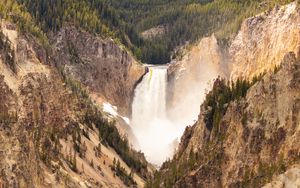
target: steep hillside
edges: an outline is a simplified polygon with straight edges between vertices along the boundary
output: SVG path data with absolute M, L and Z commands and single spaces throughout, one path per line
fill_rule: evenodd
M 271 74 L 266 75 L 249 89 L 245 97 L 238 94 L 240 89 L 225 94 L 226 88 L 220 79 L 216 81 L 213 89 L 208 95 L 204 103 L 201 107 L 201 113 L 198 120 L 192 127 L 188 127 L 183 136 L 178 150 L 173 160 L 165 163 L 159 173 L 155 177 L 154 182 L 149 182 L 149 187 L 225 187 L 229 186 L 238 187 L 259 187 L 270 181 L 274 175 L 282 173 L 295 164 L 299 164 L 300 160 L 299 125 L 299 100 L 300 62 L 292 52 L 285 56 L 280 69 Z M 226 97 L 230 97 L 229 103 L 222 102 Z M 241 85 L 237 83 L 237 88 L 248 88 Z M 216 106 L 212 105 L 212 101 L 216 101 Z
M 235 35 L 238 30 L 243 19 L 274 7 L 277 3 L 281 5 L 293 1 L 291 0 L 242 0 L 238 1 L 234 0 L 157 0 L 84 0 L 80 1 L 66 0 L 49 1 L 31 0 L 16 0 L 21 4 L 23 4 L 39 23 L 46 32 L 52 31 L 56 32 L 67 23 L 69 22 L 88 31 L 112 37 L 117 39 L 133 52 L 137 59 L 149 64 L 163 64 L 169 62 L 174 50 L 179 46 L 194 42 L 215 32 L 219 40 L 224 44 Z M 150 29 L 159 27 L 161 25 L 166 26 L 166 32 L 158 36 L 144 39 L 142 33 Z
M 221 48 L 213 37 L 205 38 L 183 56 L 183 60 L 177 62 L 170 66 L 169 77 L 171 84 L 175 89 L 171 96 L 171 107 L 175 100 L 184 100 L 179 98 L 173 100 L 175 95 L 181 96 L 192 88 L 186 82 L 202 84 L 199 80 L 195 82 L 192 78 L 207 73 L 215 72 L 215 76 L 227 76 L 218 68 L 224 65 L 229 65 L 231 84 L 220 78 L 216 79 L 211 90 L 206 96 L 201 108 L 197 122 L 192 126 L 187 127 L 173 159 L 165 163 L 160 170 L 148 184 L 149 187 L 259 187 L 267 184 L 266 187 L 282 185 L 299 185 L 298 166 L 300 162 L 299 121 L 299 70 L 300 65 L 299 56 L 299 10 L 296 2 L 287 5 L 245 20 L 239 32 L 227 49 L 220 50 Z M 202 66 L 214 68 L 201 72 Z
M 0 6 L 0 187 L 143 187 L 147 180 L 146 187 L 192 187 L 269 187 L 285 184 L 299 184 L 300 146 L 299 138 L 300 134 L 300 69 L 299 28 L 300 20 L 299 3 L 295 2 L 269 11 L 275 4 L 284 4 L 291 0 L 272 0 L 268 1 L 254 0 L 173 0 L 123 0 L 58 0 L 54 1 L 30 0 L 2 0 Z M 187 127 L 173 159 L 165 162 L 159 171 L 153 175 L 153 168 L 146 160 L 143 153 L 134 150 L 129 142 L 135 139 L 129 125 L 133 92 L 136 85 L 147 71 L 139 61 L 156 64 L 169 62 L 171 58 L 175 58 L 168 68 L 168 118 L 181 125 L 194 124 Z M 245 18 L 261 11 L 265 12 L 241 22 Z M 151 80 L 153 72 L 149 71 L 148 87 Z M 185 46 L 183 53 L 175 49 Z M 159 97 L 156 86 L 152 91 Z M 160 132 L 160 123 L 155 123 Z M 160 139 L 153 138 L 159 145 Z M 138 126 L 145 126 L 141 120 Z M 136 117 L 141 117 L 137 109 Z
M 239 77 L 250 78 L 263 72 L 273 68 L 279 65 L 284 55 L 288 52 L 293 51 L 297 57 L 300 46 L 300 14 L 297 2 L 296 2 L 280 7 L 276 7 L 271 11 L 246 19 L 243 23 L 240 30 L 230 46 L 229 51 L 232 61 L 232 66 L 231 79 L 235 79 Z
M 200 111 L 199 105 L 202 103 L 205 96 L 205 91 L 211 87 L 213 80 L 220 75 L 223 77 L 228 77 L 228 66 L 226 60 L 226 56 L 218 44 L 214 34 L 212 36 L 204 38 L 199 42 L 186 51 L 182 58 L 170 64 L 168 71 L 168 102 L 169 116 L 176 121 L 180 121 L 183 118 L 187 120 L 196 119 Z M 184 124 L 191 123 L 186 121 L 180 123 Z M 181 113 L 181 117 L 177 115 Z
M 29 33 L 20 33 L 17 25 L 1 20 L 0 77 L 0 106 L 1 110 L 0 117 L 0 153 L 1 157 L 0 164 L 1 177 L 0 182 L 5 187 L 106 187 L 126 187 L 132 185 L 143 188 L 144 180 L 148 175 L 147 163 L 142 154 L 131 149 L 126 138 L 121 137 L 115 126 L 115 121 L 104 115 L 101 111 L 92 101 L 86 89 L 77 81 L 73 79 L 67 74 L 60 74 L 51 64 L 58 64 L 53 57 L 47 58 L 46 51 L 36 38 Z M 46 59 L 53 62 L 46 65 Z
M 170 61 L 170 57 L 176 48 L 187 43 L 193 43 L 199 39 L 210 35 L 214 32 L 219 40 L 223 41 L 224 44 L 235 35 L 238 30 L 243 19 L 274 7 L 277 4 L 284 4 L 292 1 L 290 0 L 242 0 L 238 1 L 234 0 L 151 0 L 125 0 L 121 1 L 115 0 L 101 0 L 108 4 L 116 15 L 119 25 L 126 26 L 124 31 L 129 37 L 132 42 L 135 46 L 135 54 L 141 57 L 143 62 L 154 64 L 166 63 Z M 161 35 L 143 40 L 143 31 L 149 31 L 162 25 L 166 26 L 166 31 Z
M 296 2 L 280 7 L 276 7 L 271 11 L 263 13 L 247 19 L 243 23 L 239 32 L 225 48 L 216 38 L 214 34 L 209 37 L 205 37 L 193 45 L 190 45 L 178 51 L 181 56 L 176 59 L 171 63 L 168 72 L 169 90 L 169 108 L 173 111 L 170 115 L 177 117 L 177 111 L 184 108 L 185 104 L 191 111 L 184 110 L 180 113 L 187 113 L 186 117 L 190 116 L 197 117 L 199 110 L 199 106 L 203 100 L 205 90 L 209 90 L 213 80 L 219 76 L 233 80 L 238 78 L 251 79 L 280 65 L 282 59 L 285 54 L 291 51 L 298 55 L 300 40 L 300 13 Z
M 145 74 L 146 69 L 131 56 L 128 52 L 117 45 L 112 39 L 108 38 L 104 39 L 93 35 L 89 33 L 73 27 L 64 27 L 58 32 L 53 41 L 54 51 L 54 58 L 57 66 L 62 69 L 64 73 L 79 81 L 81 83 L 94 95 L 93 100 L 100 102 L 107 101 L 118 107 L 120 113 L 128 116 L 130 112 L 130 107 L 133 95 L 133 91 L 137 81 Z

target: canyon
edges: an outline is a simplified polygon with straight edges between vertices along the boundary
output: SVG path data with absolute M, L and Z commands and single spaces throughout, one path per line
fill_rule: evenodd
M 233 40 L 227 51 L 222 51 L 215 40 L 213 35 L 200 41 L 199 46 L 206 41 L 205 48 L 197 48 L 205 52 L 205 57 L 197 56 L 193 58 L 193 49 L 182 59 L 183 63 L 174 64 L 174 68 L 170 75 L 175 87 L 173 97 L 192 90 L 187 83 L 197 79 L 190 76 L 190 72 L 194 70 L 201 73 L 200 66 L 209 67 L 205 64 L 216 67 L 209 70 L 213 72 L 224 65 L 228 65 L 229 75 L 225 72 L 217 73 L 228 79 L 242 83 L 242 79 L 253 80 L 245 96 L 237 99 L 233 99 L 219 108 L 225 108 L 224 112 L 220 114 L 213 111 L 215 107 L 210 106 L 209 98 L 205 99 L 201 106 L 199 117 L 193 125 L 186 128 L 174 157 L 163 164 L 160 172 L 149 185 L 149 187 L 256 187 L 262 186 L 274 178 L 273 182 L 265 187 L 284 187 L 288 185 L 292 187 L 299 185 L 297 175 L 299 160 L 298 109 L 297 105 L 299 98 L 298 82 L 299 78 L 298 72 L 299 62 L 299 11 L 295 2 L 282 7 L 277 7 L 271 11 L 246 19 L 243 23 L 241 29 Z M 218 91 L 225 92 L 222 80 L 218 76 L 213 85 L 213 89 L 206 96 L 218 95 Z M 209 60 L 203 61 L 200 60 L 210 55 Z M 209 114 L 214 114 L 213 119 L 208 120 Z M 289 177 L 279 175 L 290 172 Z M 219 101 L 221 96 L 216 96 L 217 106 Z M 182 78 L 179 82 L 173 81 Z M 276 179 L 276 175 L 282 178 Z M 199 63 L 195 67 L 195 62 Z
M 55 63 L 55 59 L 63 53 L 69 54 L 67 49 L 57 48 L 54 56 L 48 59 L 41 57 L 46 57 L 46 50 L 40 46 L 38 41 L 28 35 L 20 34 L 15 25 L 5 21 L 1 21 L 2 41 L 8 46 L 1 50 L 1 58 L 9 54 L 10 59 L 2 59 L 0 64 L 1 80 L 1 170 L 1 185 L 12 187 L 103 187 L 127 187 L 121 179 L 113 173 L 112 167 L 115 160 L 119 161 L 125 174 L 129 174 L 132 168 L 120 156 L 120 152 L 115 149 L 111 143 L 101 140 L 99 125 L 109 128 L 114 121 L 109 114 L 99 114 L 98 109 L 102 108 L 102 98 L 98 108 L 92 104 L 93 98 L 88 96 L 88 89 L 84 90 L 79 81 L 84 82 L 81 77 L 77 77 L 75 64 L 72 72 L 60 74 L 54 66 L 61 67 Z M 108 58 L 110 53 L 114 53 L 112 62 L 119 54 L 123 64 L 127 63 L 123 70 L 126 75 L 128 70 L 132 70 L 133 74 L 143 74 L 144 68 L 132 59 L 126 61 L 127 54 L 110 41 L 112 50 L 106 52 Z M 115 95 L 122 95 L 122 99 L 118 96 L 124 106 L 131 100 L 128 96 L 133 92 L 134 82 L 128 83 L 128 90 L 121 91 L 115 85 L 116 90 L 111 89 Z M 145 181 L 143 176 L 148 174 L 146 165 L 141 175 L 132 175 L 133 180 L 138 187 L 143 187 Z M 128 159 L 144 162 L 143 155 L 128 148 Z M 102 60 L 92 66 L 99 66 L 99 69 L 93 68 L 94 71 L 105 70 L 105 66 L 101 65 Z M 62 62 L 70 63 L 70 54 L 65 56 Z M 81 73 L 86 74 L 83 70 L 84 64 L 76 65 L 81 67 Z M 89 92 L 94 97 L 97 88 Z M 86 70 L 91 69 L 86 63 Z M 114 134 L 121 139 L 122 135 Z M 102 149 L 97 154 L 97 148 Z M 116 79 L 112 74 L 111 79 Z M 107 79 L 108 84 L 112 80 Z M 111 101 L 112 105 L 117 101 Z M 120 123 L 120 129 L 124 130 Z M 86 83 L 88 87 L 88 77 Z M 100 95 L 104 98 L 108 96 Z
M 300 13 L 297 1 L 288 4 L 245 19 L 236 35 L 224 46 L 213 33 L 180 49 L 181 56 L 164 65 L 146 65 L 139 62 L 127 49 L 115 39 L 93 34 L 72 25 L 65 25 L 57 31 L 49 35 L 49 48 L 44 47 L 39 40 L 31 34 L 20 30 L 16 23 L 1 19 L 0 74 L 0 186 L 9 187 L 169 187 L 181 188 L 208 187 L 270 187 L 299 186 L 300 138 L 299 126 L 300 74 Z M 148 39 L 162 35 L 166 29 L 162 32 L 149 30 Z M 231 93 L 230 100 L 223 104 L 223 95 L 228 89 Z M 236 87 L 240 84 L 244 93 L 239 95 L 230 90 Z M 234 85 L 227 87 L 227 82 Z M 219 114 L 215 108 L 221 109 Z M 215 107 L 210 101 L 216 102 Z

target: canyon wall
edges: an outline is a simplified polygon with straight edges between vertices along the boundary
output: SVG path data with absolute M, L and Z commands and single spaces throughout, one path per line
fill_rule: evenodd
M 170 64 L 168 71 L 168 105 L 169 115 L 174 121 L 178 121 L 184 124 L 193 122 L 190 120 L 196 120 L 200 110 L 199 106 L 202 102 L 205 96 L 205 92 L 210 89 L 214 79 L 219 76 L 228 77 L 228 70 L 226 53 L 221 50 L 214 35 L 204 38 L 185 52 L 181 60 L 178 60 Z
M 210 62 L 216 62 L 215 75 L 224 75 L 223 71 L 217 68 L 227 64 L 229 70 L 228 79 L 233 80 L 240 78 L 251 80 L 255 76 L 261 75 L 258 82 L 251 86 L 246 96 L 224 104 L 225 112 L 221 117 L 212 117 L 216 119 L 220 118 L 220 122 L 212 127 L 207 124 L 207 115 L 214 109 L 210 107 L 206 108 L 201 104 L 201 111 L 197 121 L 191 126 L 187 127 L 174 157 L 171 161 L 167 161 L 162 167 L 160 177 L 167 177 L 160 180 L 160 186 L 187 187 L 258 187 L 265 185 L 269 187 L 280 185 L 299 185 L 298 175 L 300 159 L 299 124 L 300 76 L 299 72 L 300 64 L 299 56 L 300 36 L 300 14 L 297 2 L 281 7 L 276 7 L 271 11 L 246 19 L 243 23 L 240 30 L 227 49 L 223 50 L 207 50 L 221 48 L 212 48 L 212 43 L 206 42 L 197 53 L 198 58 L 210 56 L 206 62 L 194 61 L 180 65 L 175 64 L 170 66 L 170 78 L 171 86 L 175 88 L 175 92 L 171 98 L 171 102 L 182 99 L 174 100 L 174 96 L 185 96 L 181 93 L 189 90 L 187 80 L 193 82 L 194 79 L 186 79 L 188 72 L 184 69 L 191 67 L 189 71 L 193 74 L 204 74 L 195 68 L 194 63 L 209 67 Z M 177 79 L 181 79 L 175 84 L 171 83 Z M 199 44 L 208 39 L 204 37 Z M 218 79 L 214 85 L 218 88 Z M 207 51 L 204 56 L 201 51 Z M 175 168 L 176 174 L 173 173 Z
M 74 27 L 63 27 L 53 39 L 55 54 L 55 60 L 66 74 L 81 82 L 93 95 L 93 99 L 99 102 L 107 101 L 113 105 L 118 107 L 119 112 L 127 116 L 130 114 L 130 108 L 133 95 L 133 91 L 137 82 L 146 72 L 145 68 L 133 58 L 130 54 L 115 43 L 112 39 L 95 36 L 85 31 L 79 30 Z
M 271 11 L 263 13 L 247 19 L 243 22 L 240 30 L 230 46 L 229 51 L 231 59 L 232 70 L 231 73 L 231 79 L 237 79 L 238 77 L 245 78 L 251 78 L 258 75 L 263 72 L 272 69 L 277 65 L 278 66 L 286 53 L 293 52 L 298 56 L 300 45 L 300 17 L 297 2 L 293 2 L 285 6 L 280 7 L 276 7 Z
M 227 187 L 261 186 L 270 181 L 274 174 L 282 173 L 296 164 L 300 163 L 299 120 L 299 108 L 300 62 L 293 53 L 289 53 L 285 57 L 279 71 L 273 74 L 265 76 L 263 79 L 250 88 L 245 98 L 231 102 L 224 116 L 223 116 L 218 129 L 212 130 L 208 129 L 204 120 L 206 111 L 203 109 L 196 124 L 191 128 L 187 128 L 180 145 L 175 159 L 180 161 L 189 159 L 192 152 L 197 153 L 199 160 L 193 170 L 186 174 L 176 182 L 175 187 Z
M 201 106 L 201 111 L 198 121 L 192 126 L 187 127 L 174 157 L 171 161 L 168 161 L 163 164 L 159 175 L 162 178 L 154 181 L 153 185 L 160 184 L 160 187 L 184 187 L 188 188 L 201 187 L 260 187 L 266 185 L 268 187 L 278 185 L 299 185 L 299 180 L 298 175 L 300 159 L 299 125 L 300 117 L 299 108 L 300 94 L 300 61 L 293 52 L 286 54 L 279 69 L 266 75 L 249 89 L 246 96 L 233 100 L 221 107 L 226 109 L 224 113 L 218 116 L 220 121 L 216 122 L 219 119 L 214 115 L 212 124 L 209 123 L 207 117 L 214 109 L 206 103 Z M 215 89 L 221 86 L 220 81 L 216 80 L 214 84 Z M 220 98 L 214 100 L 220 101 Z
M 180 100 L 186 91 L 191 90 L 195 82 L 197 86 L 205 84 L 210 81 L 218 75 L 233 80 L 240 78 L 245 78 L 249 79 L 271 69 L 279 65 L 285 54 L 289 52 L 293 52 L 298 56 L 300 45 L 300 25 L 299 27 L 300 19 L 297 1 L 281 7 L 276 7 L 272 10 L 244 20 L 236 37 L 230 43 L 229 47 L 225 48 L 220 47 L 214 35 L 201 39 L 199 42 L 185 50 L 181 60 L 177 60 L 169 66 L 169 74 L 170 90 L 174 90 L 174 94 L 170 94 L 170 107 L 176 101 Z M 210 79 L 207 75 L 213 75 Z
M 19 32 L 17 26 L 8 22 L 1 20 L 0 44 L 0 159 L 0 186 L 7 187 L 116 187 L 127 187 L 134 182 L 136 187 L 143 187 L 144 179 L 148 172 L 147 163 L 142 154 L 131 149 L 127 149 L 126 157 L 120 152 L 121 147 L 113 146 L 105 136 L 111 135 L 110 137 L 116 139 L 122 139 L 115 128 L 112 120 L 104 114 L 90 99 L 89 93 L 77 82 L 62 76 L 52 64 L 64 63 L 66 57 L 60 56 L 54 57 L 47 57 L 45 48 L 30 34 Z M 119 49 L 115 49 L 116 57 L 124 58 L 123 61 L 113 58 L 105 69 L 111 69 L 122 72 L 128 80 L 128 76 L 136 76 L 143 73 L 143 69 L 128 60 L 130 56 Z M 127 98 L 134 84 L 133 78 L 124 91 L 124 96 L 121 100 L 130 100 Z M 112 88 L 120 88 L 122 81 L 108 78 L 102 82 L 109 80 Z M 116 175 L 112 168 L 117 160 L 124 175 Z M 133 165 L 127 160 L 133 160 L 134 165 L 141 165 L 137 171 L 133 171 Z M 115 93 L 106 95 L 112 98 L 121 94 L 112 89 Z M 105 41 L 109 48 L 118 48 L 111 42 Z M 123 68 L 118 64 L 114 67 L 114 62 L 124 64 Z M 106 91 L 110 88 L 104 88 L 99 82 L 99 87 Z M 124 178 L 132 174 L 132 181 Z M 106 126 L 107 131 L 103 137 L 103 130 Z M 76 41 L 81 41 L 78 35 Z M 88 75 L 83 69 L 83 75 Z M 99 75 L 102 79 L 105 75 Z

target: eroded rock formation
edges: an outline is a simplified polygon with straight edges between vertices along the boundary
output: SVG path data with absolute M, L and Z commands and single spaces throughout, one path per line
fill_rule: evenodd
M 120 151 L 120 147 L 112 146 L 104 136 L 114 133 L 112 138 L 118 138 L 121 143 L 122 138 L 109 118 L 104 115 L 90 99 L 91 98 L 81 84 L 68 77 L 63 77 L 53 65 L 67 62 L 72 65 L 68 60 L 70 54 L 66 53 L 66 57 L 59 56 L 47 58 L 46 50 L 30 34 L 20 33 L 15 25 L 1 20 L 0 76 L 0 186 L 10 187 L 128 187 L 134 181 L 137 187 L 143 187 L 144 179 L 148 175 L 147 164 L 142 154 L 131 149 L 127 149 L 126 157 Z M 107 80 L 105 75 L 99 75 L 105 83 L 94 84 L 107 92 L 110 89 L 116 93 L 106 93 L 108 98 L 112 100 L 122 94 L 124 95 L 121 101 L 126 102 L 134 84 L 133 78 L 138 79 L 138 75 L 143 73 L 143 68 L 131 62 L 129 55 L 120 49 L 111 41 L 100 43 L 109 45 L 108 49 L 115 53 L 111 59 L 100 59 L 108 62 L 107 67 L 101 67 L 101 70 L 111 68 L 113 75 L 108 75 Z M 90 79 L 83 77 L 88 75 L 86 70 L 93 70 L 92 66 L 82 70 L 81 75 L 76 75 L 84 62 L 79 62 L 77 69 L 72 73 L 81 81 L 91 87 L 93 83 L 89 83 Z M 123 180 L 124 176 L 128 178 L 133 166 L 128 161 L 133 159 L 134 165 L 141 164 L 137 173 L 131 174 L 132 180 Z M 115 175 L 112 168 L 117 161 L 124 175 Z M 101 136 L 104 127 L 110 130 Z M 86 58 L 92 60 L 97 57 L 87 55 Z M 87 52 L 93 50 L 80 46 Z M 122 78 L 115 76 L 117 70 Z M 102 84 L 107 87 L 109 82 L 110 88 L 104 88 Z M 82 41 L 76 35 L 76 41 Z M 94 71 L 92 76 L 98 76 Z M 125 81 L 131 82 L 126 86 Z M 136 161 L 143 161 L 142 164 Z
M 299 104 L 300 98 L 299 94 L 300 88 L 300 61 L 295 58 L 295 54 L 289 53 L 284 58 L 281 69 L 276 73 L 266 76 L 260 81 L 250 88 L 245 98 L 230 103 L 225 115 L 222 119 L 219 127 L 218 134 L 206 128 L 204 121 L 205 112 L 203 108 L 198 121 L 192 128 L 188 128 L 182 138 L 176 160 L 183 160 L 190 157 L 191 150 L 194 152 L 200 152 L 197 155 L 205 157 L 200 159 L 196 168 L 178 180 L 175 187 L 206 187 L 255 186 L 261 186 L 271 180 L 273 175 L 284 171 L 291 166 L 300 162 L 299 121 Z
M 94 36 L 85 31 L 79 30 L 73 27 L 65 27 L 59 31 L 53 42 L 55 47 L 55 59 L 63 69 L 66 74 L 70 75 L 75 79 L 79 81 L 87 87 L 94 95 L 94 100 L 101 102 L 107 100 L 113 105 L 118 107 L 121 113 L 128 116 L 130 112 L 130 107 L 133 95 L 133 91 L 137 81 L 145 74 L 145 68 L 139 63 L 125 50 L 120 47 L 111 39 L 106 39 Z

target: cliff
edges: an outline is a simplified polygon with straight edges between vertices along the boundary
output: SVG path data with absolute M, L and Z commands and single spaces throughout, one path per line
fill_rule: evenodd
M 279 65 L 285 54 L 289 52 L 294 52 L 298 57 L 300 38 L 300 17 L 297 2 L 294 2 L 281 7 L 276 7 L 272 10 L 244 20 L 239 31 L 232 41 L 230 41 L 228 47 L 223 47 L 219 45 L 217 40 L 214 35 L 202 39 L 187 49 L 183 51 L 182 59 L 171 63 L 169 70 L 169 108 L 176 108 L 174 103 L 186 103 L 194 109 L 198 109 L 195 105 L 200 105 L 203 98 L 203 91 L 210 88 L 208 82 L 212 82 L 218 76 L 224 77 L 233 80 L 240 78 L 251 79 L 255 76 L 268 71 Z M 190 92 L 193 97 L 199 100 L 190 100 Z
M 249 89 L 245 98 L 231 102 L 217 129 L 209 130 L 204 121 L 205 113 L 204 111 L 200 114 L 198 122 L 192 127 L 192 136 L 184 136 L 177 157 L 182 159 L 190 156 L 191 150 L 199 155 L 200 160 L 196 162 L 197 164 L 192 170 L 176 182 L 175 187 L 204 187 L 257 186 L 261 186 L 270 181 L 273 176 L 284 172 L 294 164 L 299 164 L 300 160 L 299 125 L 299 84 L 300 76 L 299 72 L 300 62 L 295 58 L 295 54 L 290 53 L 285 56 L 281 69 L 276 73 L 268 75 Z M 187 130 L 185 135 L 190 135 L 190 131 Z
M 299 56 L 299 29 L 300 17 L 297 2 L 281 7 L 277 7 L 273 10 L 250 18 L 244 21 L 238 34 L 229 44 L 227 49 L 220 49 L 216 42 L 211 43 L 212 37 L 202 39 L 191 51 L 197 46 L 201 47 L 196 54 L 198 58 L 209 57 L 204 63 L 198 60 L 194 61 L 183 61 L 170 66 L 170 80 L 172 87 L 177 84 L 172 97 L 189 90 L 185 79 L 193 83 L 193 79 L 186 79 L 185 69 L 189 68 L 192 75 L 203 74 L 202 69 L 206 72 L 211 72 L 205 68 L 215 62 L 214 76 L 225 74 L 222 70 L 217 68 L 228 64 L 230 78 L 239 88 L 239 92 L 233 91 L 229 92 L 233 86 L 224 86 L 225 81 L 217 79 L 213 85 L 213 90 L 209 92 L 201 108 L 197 121 L 191 126 L 187 127 L 173 159 L 165 162 L 158 174 L 148 183 L 149 187 L 257 187 L 291 186 L 299 185 L 299 178 L 298 174 L 300 161 L 299 122 L 299 70 L 300 65 Z M 211 92 L 217 92 L 216 96 L 212 96 Z M 198 64 L 200 68 L 196 69 L 194 64 Z M 184 59 L 193 56 L 185 55 Z M 201 55 L 201 51 L 207 52 Z M 223 104 L 229 98 L 229 102 Z M 177 79 L 176 84 L 172 82 Z M 180 92 L 176 87 L 182 89 Z M 171 98 L 171 103 L 175 99 Z
M 127 141 L 118 133 L 113 120 L 105 115 L 91 99 L 90 94 L 81 83 L 72 78 L 67 74 L 60 74 L 52 64 L 58 65 L 66 61 L 64 56 L 47 57 L 45 48 L 29 33 L 20 33 L 15 25 L 2 20 L 0 34 L 0 159 L 0 186 L 7 187 L 127 187 L 132 186 L 143 187 L 144 180 L 148 175 L 148 165 L 142 154 L 131 149 Z M 110 45 L 109 49 L 114 49 L 116 57 L 123 58 L 123 60 L 111 58 L 113 60 L 101 59 L 110 63 L 105 69 L 111 68 L 128 75 L 121 74 L 121 77 L 128 81 L 128 76 L 138 76 L 134 73 L 135 67 L 142 75 L 143 69 L 130 62 L 130 57 L 124 51 L 120 51 L 112 42 L 107 41 L 102 45 Z M 113 94 L 106 93 L 112 100 L 116 95 L 124 93 L 122 100 L 126 101 L 132 88 L 125 91 L 118 89 L 123 80 L 118 81 L 115 75 L 103 80 L 106 84 L 110 83 L 112 88 L 117 88 Z M 82 69 L 83 75 L 87 75 L 86 69 Z M 133 87 L 134 81 L 126 85 Z M 109 91 L 100 84 L 99 88 Z M 92 49 L 86 49 L 86 53 Z M 94 60 L 92 54 L 90 60 Z M 76 36 L 77 41 L 81 40 Z M 101 78 L 106 77 L 100 74 Z M 120 67 L 123 63 L 124 67 Z
M 93 95 L 93 100 L 100 102 L 107 101 L 113 105 L 118 107 L 118 109 L 122 114 L 127 116 L 130 115 L 130 107 L 133 95 L 134 88 L 139 79 L 145 74 L 145 68 L 140 64 L 125 50 L 120 47 L 111 39 L 102 38 L 76 28 L 69 26 L 60 30 L 54 38 L 52 42 L 54 46 L 54 56 L 55 60 L 65 73 L 82 83 Z
M 285 6 L 280 7 L 276 7 L 271 11 L 263 13 L 247 19 L 243 22 L 240 30 L 230 46 L 229 51 L 231 59 L 232 69 L 230 78 L 234 80 L 239 77 L 246 78 L 250 78 L 263 72 L 272 69 L 277 65 L 278 66 L 284 56 L 287 52 L 294 52 L 298 56 L 300 37 L 300 29 L 299 25 L 300 21 L 300 14 L 297 3 L 296 1 Z
M 279 183 L 289 182 L 291 186 L 298 184 L 297 172 L 299 171 L 300 155 L 299 129 L 300 73 L 300 61 L 296 57 L 294 53 L 288 53 L 284 58 L 279 69 L 271 73 L 266 75 L 259 81 L 249 88 L 245 97 L 241 97 L 233 99 L 219 108 L 225 109 L 224 114 L 220 111 L 215 111 L 212 121 L 208 119 L 214 107 L 210 106 L 207 100 L 201 107 L 201 111 L 198 121 L 191 127 L 187 127 L 181 141 L 175 156 L 171 161 L 167 161 L 162 167 L 159 173 L 149 187 L 192 187 L 260 187 L 271 181 L 274 176 L 274 181 L 265 186 L 270 186 Z M 217 79 L 214 85 L 214 91 L 219 91 L 221 96 L 224 89 Z M 220 101 L 222 96 L 221 97 L 214 100 Z
M 168 104 L 169 114 L 171 118 L 177 121 L 182 121 L 182 118 L 186 119 L 181 123 L 189 123 L 192 118 L 196 119 L 200 111 L 199 105 L 201 104 L 205 96 L 205 91 L 211 87 L 213 80 L 219 76 L 228 77 L 227 57 L 218 44 L 214 35 L 204 38 L 194 45 L 190 47 L 190 49 L 185 50 L 182 59 L 177 60 L 169 65 L 168 72 Z M 179 118 L 178 114 L 182 115 Z

